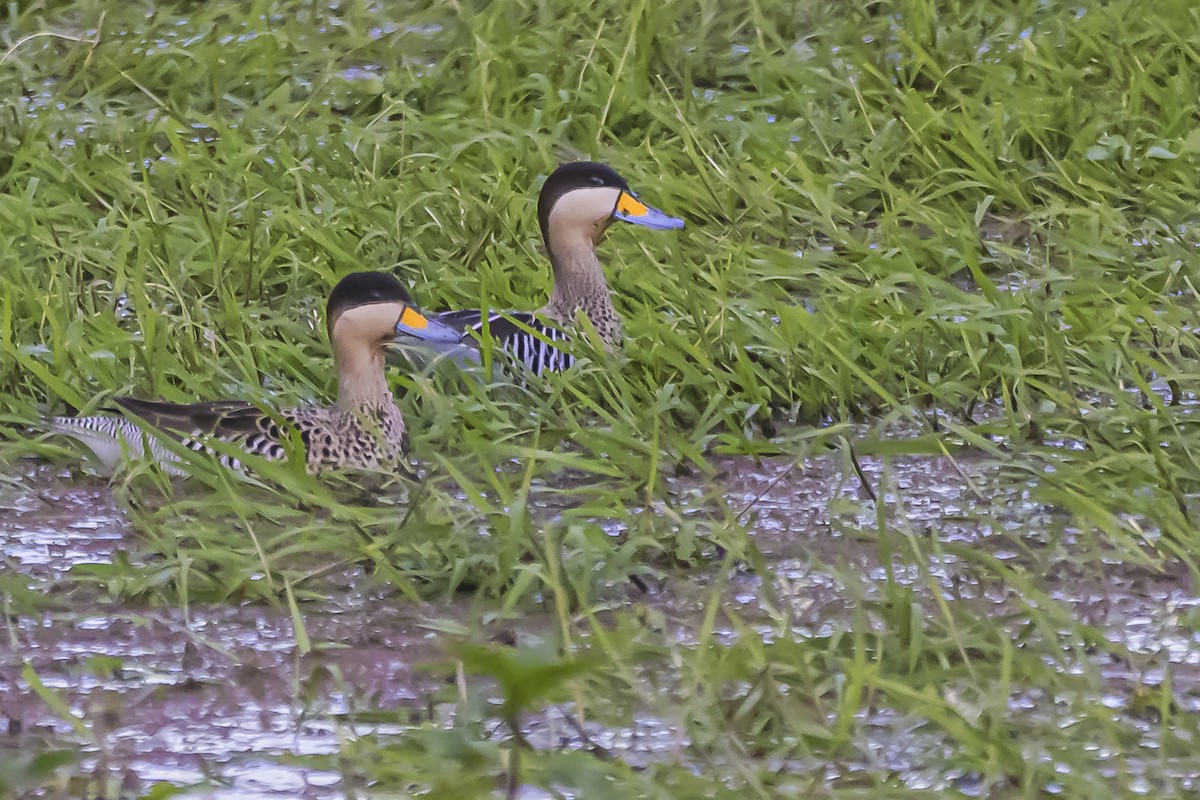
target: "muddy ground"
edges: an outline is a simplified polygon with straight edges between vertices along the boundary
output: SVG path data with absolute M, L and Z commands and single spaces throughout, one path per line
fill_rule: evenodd
M 401 722 L 441 716 L 456 693 L 455 674 L 432 619 L 466 623 L 486 610 L 467 597 L 418 605 L 398 596 L 358 594 L 353 573 L 330 580 L 328 602 L 302 605 L 313 652 L 300 656 L 288 610 L 264 605 L 191 605 L 187 609 L 139 607 L 97 602 L 84 610 L 8 617 L 0 659 L 0 723 L 8 725 L 3 747 L 18 750 L 57 741 L 82 741 L 91 766 L 141 788 L 160 781 L 184 784 L 211 782 L 203 797 L 343 797 L 340 774 L 290 757 L 336 754 L 345 738 L 371 732 L 385 736 L 403 731 Z M 940 543 L 980 548 L 1036 577 L 1038 587 L 1136 656 L 1130 660 L 1096 656 L 1106 690 L 1100 701 L 1120 710 L 1169 668 L 1178 704 L 1200 711 L 1200 642 L 1192 631 L 1200 603 L 1188 573 L 1115 564 L 1101 572 L 1082 572 L 1070 555 L 1079 540 L 1066 519 L 1030 500 L 1028 488 L 1005 478 L 981 456 L 895 458 L 861 460 L 867 488 L 841 456 L 805 460 L 726 458 L 711 478 L 676 478 L 671 492 L 719 501 L 745 521 L 769 569 L 765 575 L 741 565 L 665 572 L 654 582 L 609 587 L 612 605 L 637 603 L 659 612 L 680 640 L 692 636 L 714 584 L 719 583 L 728 609 L 768 630 L 786 604 L 793 636 L 822 635 L 847 618 L 884 575 L 873 494 L 878 493 L 895 531 L 936 532 Z M 111 489 L 101 481 L 29 462 L 0 491 L 0 546 L 7 574 L 59 579 L 79 564 L 106 564 L 137 551 L 136 536 Z M 671 720 L 645 716 L 628 728 L 575 727 L 560 708 L 527 720 L 529 740 L 557 747 L 599 746 L 637 762 L 680 751 L 683 734 Z M 981 577 L 951 554 L 892 552 L 895 579 L 926 595 L 933 593 L 976 604 L 981 615 L 1018 614 L 1022 606 L 1011 587 Z M 87 742 L 21 676 L 27 664 L 91 726 L 95 741 Z M 880 725 L 882 764 L 842 766 L 846 769 L 914 769 L 903 747 L 889 746 L 885 719 Z M 501 636 L 521 637 L 558 624 L 551 615 L 534 612 L 498 626 Z M 365 710 L 398 711 L 394 722 L 354 722 L 351 713 Z M 858 589 L 847 589 L 847 574 L 864 576 Z M 763 601 L 764 580 L 771 581 L 773 603 Z M 1146 742 L 1153 746 L 1154 724 L 1145 723 Z M 1006 529 L 1025 531 L 1018 547 Z M 739 634 L 731 629 L 717 630 L 726 640 Z

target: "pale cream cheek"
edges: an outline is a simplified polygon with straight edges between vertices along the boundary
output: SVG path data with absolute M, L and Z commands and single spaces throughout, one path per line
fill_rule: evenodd
M 549 219 L 551 230 L 575 229 L 589 233 L 602 231 L 612 214 L 620 194 L 620 190 L 609 187 L 590 187 L 570 191 L 558 199 L 551 212 Z
M 406 306 L 399 303 L 374 303 L 350 309 L 342 313 L 335 323 L 333 329 L 333 338 L 338 341 L 354 341 L 370 343 L 379 343 L 392 338 L 397 324 Z

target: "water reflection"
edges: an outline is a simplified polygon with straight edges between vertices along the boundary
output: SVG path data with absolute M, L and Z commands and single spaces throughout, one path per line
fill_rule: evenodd
M 319 648 L 305 657 L 298 654 L 290 616 L 285 610 L 253 605 L 192 605 L 188 610 L 103 608 L 16 618 L 10 629 L 18 650 L 0 659 L 0 706 L 31 737 L 73 739 L 72 725 L 40 701 L 19 674 L 25 662 L 97 732 L 98 743 L 86 749 L 89 770 L 99 761 L 133 770 L 143 783 L 217 781 L 194 796 L 328 798 L 343 795 L 340 773 L 290 761 L 296 757 L 333 755 L 349 738 L 400 734 L 435 708 L 439 724 L 449 724 L 445 673 L 419 667 L 443 658 L 430 618 L 468 622 L 473 612 L 466 601 L 421 606 L 379 599 L 345 587 L 303 610 L 307 633 Z M 1052 559 L 1063 576 L 1047 592 L 1118 643 L 1155 661 L 1142 667 L 1100 659 L 1107 692 L 1097 700 L 1128 714 L 1134 694 L 1170 679 L 1177 685 L 1199 685 L 1200 647 L 1194 630 L 1200 604 L 1186 578 L 1122 566 L 1104 574 L 1071 574 L 1064 555 L 1076 540 L 1068 519 L 1030 500 L 1030 489 L 979 456 L 860 458 L 869 493 L 844 456 L 825 455 L 803 460 L 716 458 L 713 477 L 672 477 L 661 514 L 689 520 L 735 517 L 770 567 L 764 574 L 740 567 L 727 576 L 698 564 L 637 601 L 663 613 L 668 641 L 692 646 L 712 590 L 720 584 L 728 605 L 749 627 L 716 627 L 715 639 L 729 644 L 750 630 L 768 643 L 780 637 L 829 637 L 846 628 L 862 598 L 880 602 L 889 583 L 910 588 L 920 603 L 937 594 L 949 602 L 974 603 L 982 614 L 1021 617 L 1027 602 L 1001 581 L 980 582 L 969 560 L 933 549 L 934 542 L 984 548 L 998 559 L 1036 572 Z M 108 487 L 46 468 L 32 468 L 3 487 L 0 544 L 13 567 L 34 578 L 59 579 L 76 565 L 109 563 L 137 550 L 137 539 Z M 855 752 L 872 755 L 830 766 L 796 762 L 796 769 L 825 770 L 833 782 L 888 772 L 916 790 L 979 789 L 978 776 L 955 771 L 942 761 L 942 736 L 882 708 L 858 720 L 867 739 Z M 679 756 L 689 744 L 678 719 L 642 712 L 626 727 L 588 723 L 576 731 L 555 707 L 527 721 L 526 736 L 539 747 L 601 746 L 636 765 Z M 562 487 L 537 484 L 531 506 L 545 520 L 564 513 Z M 1012 712 L 1041 717 L 1055 702 L 1021 690 L 1011 698 Z M 553 616 L 532 613 L 519 623 L 534 632 L 556 626 Z M 1147 724 L 1140 727 L 1143 747 L 1156 748 L 1160 730 Z M 355 711 L 391 710 L 370 724 L 351 722 Z M 1200 712 L 1195 693 L 1183 693 L 1180 707 Z M 889 538 L 890 561 L 881 562 L 880 536 Z M 884 504 L 882 533 L 872 491 Z M 360 576 L 346 575 L 338 585 L 353 588 Z M 1069 668 L 1081 672 L 1097 667 L 1079 661 Z

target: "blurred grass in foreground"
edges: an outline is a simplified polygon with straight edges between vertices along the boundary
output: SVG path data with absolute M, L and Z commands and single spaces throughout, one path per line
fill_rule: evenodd
M 1196 769 L 1196 683 L 1170 673 L 1133 691 L 1119 714 L 1100 701 L 1105 680 L 1093 659 L 1131 657 L 1054 596 L 1055 575 L 1036 571 L 1038 547 L 1078 542 L 1074 568 L 1086 576 L 1137 566 L 1196 571 L 1200 439 L 1195 412 L 1200 13 L 1192 3 L 931 2 L 572 3 L 79 3 L 10 3 L 0 34 L 7 52 L 0 68 L 0 420 L 12 433 L 0 453 L 12 472 L 33 452 L 69 461 L 57 445 L 21 441 L 16 430 L 68 405 L 88 410 L 112 392 L 177 400 L 235 394 L 282 404 L 328 398 L 333 390 L 319 315 L 328 286 L 349 269 L 394 269 L 424 306 L 539 306 L 548 283 L 533 207 L 539 179 L 567 154 L 611 162 L 650 203 L 689 221 L 681 236 L 614 228 L 601 252 L 630 338 L 617 371 L 600 362 L 524 390 L 426 374 L 396 378 L 428 480 L 370 503 L 277 466 L 274 489 L 254 489 L 198 463 L 196 489 L 133 479 L 120 485 L 141 534 L 135 563 L 82 567 L 54 586 L 4 590 L 10 614 L 98 597 L 158 604 L 267 600 L 301 610 L 345 567 L 405 602 L 467 590 L 506 614 L 549 612 L 564 658 L 591 656 L 589 670 L 566 678 L 587 715 L 617 719 L 647 708 L 684 722 L 689 746 L 643 772 L 576 753 L 530 753 L 525 778 L 590 796 L 768 796 L 783 791 L 840 797 L 921 795 L 921 781 L 884 767 L 826 780 L 823 765 L 868 758 L 864 731 L 877 715 L 896 715 L 930 738 L 913 745 L 912 770 L 946 791 L 993 797 L 1122 796 L 1126 785 L 1181 792 Z M 643 621 L 622 590 L 630 575 L 721 576 L 734 566 L 758 571 L 767 601 L 780 577 L 756 552 L 754 525 L 668 485 L 675 473 L 707 474 L 713 455 L 940 454 L 970 447 L 1050 513 L 1049 529 L 1008 528 L 998 541 L 952 553 L 966 573 L 1016 589 L 1025 600 L 1012 617 L 990 618 L 925 574 L 918 592 L 896 578 L 838 572 L 858 611 L 829 635 L 796 637 L 783 610 L 769 632 L 735 618 L 716 589 L 682 645 Z M 510 753 L 473 726 L 470 707 L 452 734 L 420 729 L 394 743 L 348 743 L 343 766 L 369 782 L 492 791 Z M 927 568 L 939 531 L 908 530 L 880 510 L 880 560 Z M 1031 691 L 1054 712 L 1016 713 L 1011 698 Z M 896 422 L 921 434 L 905 444 L 887 437 Z M 598 622 L 597 604 L 616 606 L 615 621 Z M 1015 565 L 992 555 L 1003 547 L 1023 554 Z M 737 634 L 716 642 L 716 620 Z M 880 494 L 902 512 L 901 491 Z M 555 514 L 530 501 L 548 495 Z

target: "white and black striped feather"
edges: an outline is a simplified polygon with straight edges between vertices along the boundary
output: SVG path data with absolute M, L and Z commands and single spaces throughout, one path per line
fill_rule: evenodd
M 491 312 L 486 319 L 487 334 L 497 349 L 513 362 L 522 364 L 534 374 L 567 370 L 577 359 L 568 351 L 558 347 L 555 343 L 566 343 L 569 337 L 563 330 L 542 320 L 532 312 Z M 485 321 L 479 310 L 454 310 L 432 315 L 438 322 L 463 332 L 463 345 L 478 351 L 478 338 L 484 335 Z
M 51 430 L 68 435 L 88 445 L 109 473 L 128 457 L 149 457 L 163 465 L 170 475 L 183 475 L 178 456 L 161 442 L 166 435 L 188 449 L 214 456 L 223 466 L 241 471 L 243 461 L 234 455 L 214 449 L 210 444 L 215 440 L 234 445 L 238 450 L 274 461 L 287 457 L 284 439 L 294 429 L 305 448 L 307 465 L 311 471 L 340 467 L 407 471 L 409 467 L 403 456 L 408 444 L 399 412 L 394 406 L 363 410 L 353 415 L 333 407 L 302 408 L 279 412 L 274 418 L 257 406 L 243 401 L 223 401 L 182 404 L 118 397 L 113 401 L 123 416 L 58 417 L 51 420 Z M 149 434 L 129 417 L 137 417 L 155 432 Z

